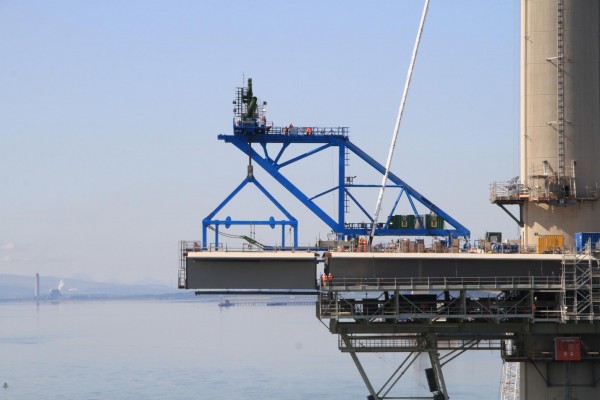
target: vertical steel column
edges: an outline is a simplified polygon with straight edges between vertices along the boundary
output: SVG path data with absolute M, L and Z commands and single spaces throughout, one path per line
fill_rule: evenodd
M 339 227 L 338 232 L 345 229 L 345 211 L 344 202 L 346 194 L 345 173 L 345 155 L 346 147 L 344 142 L 341 142 L 339 146 L 338 157 L 338 185 L 339 189 L 338 194 L 338 221 Z
M 202 248 L 203 250 L 207 250 L 207 224 L 203 223 L 202 228 Z
M 219 246 L 219 224 L 215 224 L 215 250 L 218 250 Z
M 564 369 L 564 400 L 573 400 L 572 389 L 571 363 L 570 361 L 566 361 L 563 365 Z
M 293 229 L 294 237 L 294 244 L 297 248 L 298 242 L 298 237 L 297 226 L 293 226 L 292 229 Z

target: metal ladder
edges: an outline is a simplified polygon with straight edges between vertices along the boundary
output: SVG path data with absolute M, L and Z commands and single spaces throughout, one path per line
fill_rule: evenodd
M 583 250 L 577 254 L 565 254 L 563 257 L 563 268 L 561 280 L 563 289 L 561 313 L 562 322 L 573 321 L 593 321 L 600 318 L 600 271 L 598 265 L 598 260 L 593 255 L 591 251 L 591 243 L 588 242 Z
M 576 311 L 577 307 L 576 272 L 577 256 L 574 254 L 564 254 L 562 262 L 561 285 L 563 291 L 561 305 L 561 320 L 564 322 L 575 319 L 577 315 Z
M 564 20 L 564 0 L 557 0 L 557 57 L 556 61 L 557 73 L 557 115 L 558 167 L 559 183 L 562 184 L 562 181 L 565 176 L 565 140 L 564 123 L 565 119 L 564 112 L 565 108 L 564 99 L 564 28 L 563 24 Z

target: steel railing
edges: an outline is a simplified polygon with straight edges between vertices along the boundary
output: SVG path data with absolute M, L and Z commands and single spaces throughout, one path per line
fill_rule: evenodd
M 521 277 L 428 277 L 364 278 L 334 278 L 321 285 L 321 291 L 352 291 L 377 290 L 459 290 L 463 289 L 476 290 L 538 289 L 562 289 L 561 276 L 525 276 Z

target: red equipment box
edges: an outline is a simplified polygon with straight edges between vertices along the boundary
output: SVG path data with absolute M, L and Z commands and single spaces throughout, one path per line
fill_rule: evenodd
M 566 337 L 556 337 L 555 340 L 555 359 L 558 361 L 581 361 L 581 345 L 580 338 Z

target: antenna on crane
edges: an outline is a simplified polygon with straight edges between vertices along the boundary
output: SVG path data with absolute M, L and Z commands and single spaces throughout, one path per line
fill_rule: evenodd
M 368 245 L 370 249 L 371 246 L 378 220 L 379 212 L 380 212 L 384 193 L 389 174 L 392 159 L 400 127 L 403 112 L 410 84 L 422 33 L 429 5 L 429 0 L 425 0 L 425 2 L 417 35 L 408 71 L 404 89 L 398 112 L 391 144 L 389 151 L 385 169 L 374 215 L 373 222 L 369 236 Z

